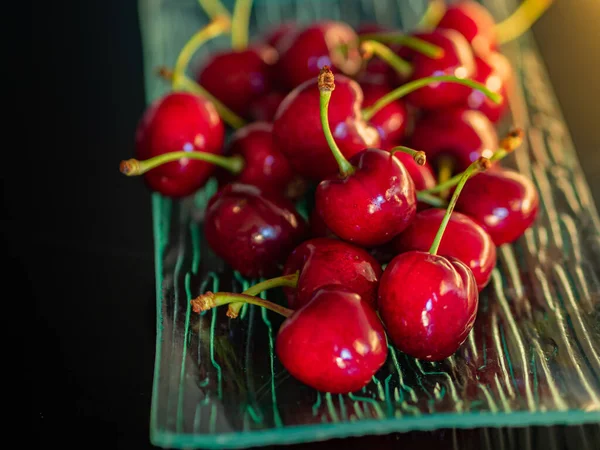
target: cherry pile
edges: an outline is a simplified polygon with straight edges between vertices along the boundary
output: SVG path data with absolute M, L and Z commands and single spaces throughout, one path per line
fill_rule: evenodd
M 127 175 L 143 175 L 149 190 L 174 199 L 191 196 L 214 177 L 220 187 L 207 204 L 202 227 L 209 247 L 233 269 L 248 278 L 269 278 L 241 293 L 207 292 L 190 301 L 196 313 L 227 304 L 227 315 L 234 320 L 243 304 L 259 304 L 286 317 L 277 333 L 276 352 L 280 362 L 295 378 L 323 392 L 346 393 L 362 389 L 385 363 L 389 345 L 416 358 L 435 362 L 453 355 L 466 339 L 477 317 L 479 294 L 488 284 L 496 262 L 497 247 L 517 240 L 535 221 L 539 204 L 538 192 L 530 179 L 501 165 L 501 160 L 521 145 L 524 131 L 515 129 L 500 137 L 497 130 L 506 118 L 513 74 L 510 63 L 498 46 L 521 35 L 551 3 L 547 0 L 526 0 L 512 16 L 498 24 L 484 7 L 474 1 L 464 0 L 447 5 L 435 0 L 415 31 L 388 30 L 371 23 L 355 29 L 343 22 L 325 21 L 305 25 L 287 22 L 249 43 L 247 29 L 249 10 L 236 7 L 232 18 L 224 8 L 217 8 L 209 25 L 196 33 L 182 49 L 173 68 L 162 67 L 158 73 L 173 84 L 170 92 L 149 105 L 136 130 L 135 158 L 121 162 L 120 171 Z M 232 49 L 213 54 L 189 77 L 191 55 L 207 40 L 229 32 L 232 37 Z M 287 301 L 283 306 L 257 297 L 262 291 L 282 287 Z M 306 215 L 297 209 L 298 201 L 311 205 Z

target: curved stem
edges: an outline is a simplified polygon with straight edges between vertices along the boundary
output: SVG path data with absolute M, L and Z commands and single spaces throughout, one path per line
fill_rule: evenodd
M 494 103 L 499 104 L 502 100 L 502 96 L 490 90 L 484 85 L 469 79 L 464 79 L 449 75 L 436 76 L 420 78 L 407 83 L 386 94 L 371 106 L 363 110 L 363 118 L 368 121 L 380 110 L 392 102 L 422 87 L 439 82 L 447 82 L 460 84 L 468 86 L 481 92 Z
M 507 18 L 500 23 L 496 24 L 495 29 L 498 41 L 501 44 L 508 42 L 517 38 L 527 31 L 542 15 L 552 4 L 554 0 L 524 0 L 516 10 Z
M 446 10 L 446 4 L 445 0 L 430 0 L 427 7 L 426 11 L 417 24 L 415 28 L 420 29 L 435 28 L 440 21 Z
M 417 200 L 430 205 L 434 207 L 442 208 L 447 206 L 447 202 L 443 199 L 423 191 L 419 191 L 416 195 L 417 195 Z
M 172 82 L 174 86 L 180 76 L 181 77 L 184 73 L 186 68 L 197 49 L 207 41 L 229 30 L 231 25 L 229 19 L 223 16 L 218 16 L 209 24 L 194 34 L 181 50 L 177 58 L 173 71 L 173 78 Z
M 150 170 L 167 163 L 184 159 L 200 160 L 214 164 L 223 168 L 234 174 L 238 174 L 243 170 L 245 163 L 243 157 L 239 155 L 227 156 L 218 155 L 204 152 L 188 151 L 180 151 L 176 152 L 171 152 L 162 154 L 146 160 L 142 160 L 132 159 L 121 161 L 120 166 L 120 171 L 127 176 L 133 176 L 142 175 Z
M 270 279 L 269 279 L 250 287 L 241 294 L 252 296 L 255 296 L 266 290 L 283 286 L 296 288 L 298 282 L 299 272 Z M 244 303 L 233 303 L 229 305 L 227 312 L 227 316 L 231 318 L 237 318 L 240 310 Z
M 421 166 L 425 165 L 426 161 L 426 153 L 422 151 L 418 151 L 404 146 L 396 146 L 389 151 L 393 154 L 399 152 L 405 153 L 411 155 L 417 164 L 421 165 Z
M 442 221 L 429 251 L 430 254 L 435 255 L 439 248 L 440 243 L 447 225 L 455 206 L 461 191 L 469 178 L 476 173 L 486 170 L 491 164 L 488 158 L 480 157 L 477 161 L 473 162 L 464 172 L 455 190 L 449 203 Z
M 224 16 L 230 19 L 230 14 L 226 7 L 222 4 L 220 0 L 198 0 L 199 4 L 208 16 L 212 19 L 214 19 L 219 16 Z
M 348 176 L 354 173 L 354 168 L 344 156 L 336 143 L 331 131 L 328 118 L 328 107 L 332 91 L 335 89 L 334 78 L 333 74 L 328 66 L 324 66 L 321 70 L 318 79 L 318 86 L 320 94 L 320 117 L 323 130 L 325 137 L 335 159 L 338 164 L 340 170 L 340 174 L 344 177 Z
M 234 5 L 232 22 L 231 45 L 234 50 L 243 50 L 247 48 L 249 39 L 249 23 L 252 6 L 252 0 L 236 0 Z
M 440 47 L 430 43 L 422 39 L 399 32 L 378 32 L 376 33 L 367 33 L 360 36 L 359 41 L 364 42 L 374 41 L 384 44 L 399 44 L 412 49 L 429 57 L 437 59 L 443 57 L 445 51 Z
M 206 293 L 190 301 L 193 311 L 198 313 L 220 306 L 231 303 L 238 302 L 252 304 L 264 307 L 285 317 L 289 317 L 294 311 L 271 302 L 260 298 L 244 294 L 240 294 L 223 292 L 211 293 L 213 292 L 206 292 Z
M 361 43 L 360 47 L 363 59 L 368 60 L 375 56 L 379 57 L 380 59 L 384 61 L 403 77 L 409 77 L 411 74 L 413 69 L 411 64 L 401 58 L 393 51 L 388 47 L 381 43 L 373 40 L 368 40 Z

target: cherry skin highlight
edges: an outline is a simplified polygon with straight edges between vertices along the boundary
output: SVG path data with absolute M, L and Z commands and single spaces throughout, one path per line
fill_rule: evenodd
M 401 142 L 405 135 L 408 122 L 408 111 L 403 101 L 399 99 L 392 102 L 377 112 L 369 121 L 370 125 L 374 126 L 377 130 L 381 139 L 381 147 L 385 148 L 390 146 L 397 145 Z M 382 97 L 390 92 L 390 89 L 383 85 L 371 82 L 363 82 L 361 85 L 364 97 L 362 106 L 367 107 L 372 105 Z
M 338 172 L 338 166 L 333 156 L 323 133 L 320 116 L 320 101 L 315 79 L 304 83 L 289 93 L 278 108 L 274 121 L 273 131 L 277 147 L 287 157 L 296 173 L 308 179 L 319 181 Z M 329 107 L 329 123 L 336 142 L 345 157 L 350 157 L 367 147 L 379 146 L 380 138 L 377 130 L 362 119 L 361 110 L 363 94 L 359 84 L 344 75 L 337 75 L 336 80 L 335 95 L 332 95 Z
M 342 394 L 358 391 L 368 384 L 387 359 L 387 340 L 383 326 L 374 310 L 355 293 L 346 290 L 341 286 L 328 286 L 315 291 L 306 305 L 297 310 L 282 323 L 277 336 L 275 346 L 276 354 L 283 365 L 295 378 L 319 391 Z
M 435 167 L 441 156 L 449 156 L 453 161 L 455 171 L 462 171 L 481 156 L 490 158 L 498 148 L 499 144 L 498 137 L 494 126 L 483 113 L 463 108 L 453 108 L 426 114 L 416 121 L 410 140 L 410 146 L 425 152 L 429 161 Z
M 496 264 L 496 247 L 488 233 L 479 225 L 467 216 L 458 212 L 453 212 L 446 228 L 438 250 L 439 255 L 447 257 L 454 257 L 466 264 L 473 273 L 479 292 L 489 283 L 492 271 Z M 446 211 L 442 209 L 432 208 L 417 213 L 410 226 L 392 241 L 392 246 L 397 253 L 402 253 L 415 250 L 428 251 L 441 224 Z
M 454 354 L 467 337 L 475 322 L 478 306 L 478 292 L 476 282 L 470 269 L 458 259 L 452 257 L 448 258 L 419 251 L 410 251 L 397 256 L 387 265 L 381 280 L 378 293 L 378 306 L 379 314 L 386 328 L 389 338 L 399 350 L 411 356 L 422 360 L 435 361 L 444 359 Z
M 508 169 L 500 169 L 478 174 L 471 179 L 464 187 L 456 205 L 457 210 L 469 216 L 483 227 L 490 235 L 496 246 L 515 241 L 535 222 L 539 208 L 539 194 L 533 182 L 524 175 Z
M 315 194 L 315 206 L 328 228 L 342 239 L 363 247 L 374 247 L 389 241 L 409 225 L 416 213 L 416 195 L 413 181 L 400 161 L 388 152 L 379 149 L 369 148 L 353 156 L 349 161 L 355 169 L 354 173 L 342 178 L 337 175 L 323 180 L 317 187 Z
M 204 224 L 204 233 L 210 248 L 230 266 L 244 276 L 249 278 L 273 276 L 278 273 L 289 254 L 307 235 L 307 227 L 303 218 L 295 209 L 293 203 L 282 196 L 271 193 L 263 193 L 258 187 L 239 183 L 232 183 L 219 190 L 208 202 Z
M 135 155 L 137 159 L 144 160 L 166 153 L 179 151 L 202 152 L 221 154 L 224 137 L 224 125 L 212 103 L 207 99 L 191 94 L 180 92 L 174 92 L 166 95 L 152 103 L 144 113 L 137 126 L 135 140 Z M 165 164 L 146 173 L 143 178 L 150 189 L 165 196 L 176 198 L 184 197 L 192 194 L 204 185 L 215 169 L 214 165 L 203 161 L 184 159 Z
M 381 266 L 368 252 L 361 248 L 337 239 L 327 238 L 313 238 L 304 242 L 294 249 L 286 261 L 283 271 L 283 275 L 299 272 L 299 277 L 296 289 L 284 288 L 289 308 L 296 309 L 306 305 L 314 292 L 325 285 L 336 285 L 343 286 L 352 292 L 359 294 L 364 301 L 374 308 L 376 307 L 377 289 L 382 272 Z
M 508 108 L 507 98 L 508 94 L 508 86 L 512 78 L 512 68 L 507 58 L 499 52 L 491 52 L 484 57 L 476 56 L 475 60 L 476 64 L 476 71 L 473 80 L 483 84 L 493 92 L 500 94 L 503 100 L 498 104 L 493 102 L 479 91 L 473 89 L 466 102 L 466 106 L 471 109 L 480 111 L 487 116 L 491 122 L 496 123 L 502 119 Z
M 271 73 L 277 60 L 277 52 L 271 47 L 264 45 L 251 47 L 240 51 L 227 51 L 214 54 L 206 63 L 197 76 L 198 83 L 234 112 L 243 117 L 248 117 L 250 105 L 256 100 L 272 90 Z

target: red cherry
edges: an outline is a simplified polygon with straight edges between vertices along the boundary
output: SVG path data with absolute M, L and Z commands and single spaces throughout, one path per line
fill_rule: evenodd
M 373 84 L 378 84 L 382 86 L 393 86 L 396 77 L 390 71 L 390 67 L 388 63 L 380 58 L 375 57 L 368 60 L 364 66 L 356 76 L 357 81 L 362 84 L 365 82 Z M 357 29 L 358 36 L 375 33 L 390 32 L 393 30 L 389 28 L 376 23 L 367 23 L 365 24 L 361 24 Z
M 338 167 L 325 138 L 323 134 L 320 117 L 320 102 L 315 78 L 302 84 L 288 94 L 279 107 L 275 116 L 273 132 L 277 146 L 287 157 L 296 173 L 307 178 L 319 181 L 328 176 L 337 173 Z M 336 76 L 336 90 L 331 102 L 329 117 L 329 123 L 336 141 L 345 157 L 350 157 L 367 147 L 375 147 L 379 145 L 380 139 L 377 130 L 369 125 L 362 118 L 360 109 L 363 99 L 363 94 L 359 84 L 345 76 Z
M 298 25 L 294 22 L 285 22 L 280 24 L 276 27 L 272 29 L 264 35 L 263 41 L 268 45 L 276 49 L 281 45 L 283 41 L 293 35 L 298 31 Z
M 495 103 L 485 96 L 481 91 L 473 90 L 467 99 L 466 106 L 471 109 L 480 111 L 487 116 L 491 122 L 498 122 L 504 115 L 508 108 L 507 97 L 507 86 L 512 77 L 512 68 L 508 59 L 500 53 L 496 52 L 492 52 L 483 57 L 476 56 L 475 60 L 476 64 L 476 72 L 473 78 L 474 80 L 483 84 L 492 91 L 501 95 L 503 100 L 499 103 Z
M 414 218 L 416 211 L 416 196 L 413 181 L 400 161 L 388 152 L 370 147 L 354 156 L 348 161 L 355 169 L 354 173 L 344 177 L 334 176 L 323 180 L 317 187 L 315 194 L 316 208 L 327 226 L 336 235 L 343 239 L 361 246 L 370 247 L 377 246 L 389 241 L 407 227 Z
M 321 68 L 325 66 L 333 67 L 337 71 L 352 77 L 359 71 L 362 61 L 358 46 L 358 37 L 352 28 L 345 23 L 333 21 L 323 21 L 312 25 L 295 34 L 293 38 L 286 41 L 286 45 L 279 45 L 280 57 L 277 67 L 283 81 L 288 89 L 292 89 L 309 80 L 316 79 Z M 343 52 L 341 47 L 347 44 L 347 53 Z
M 272 47 L 261 45 L 238 51 L 229 51 L 217 53 L 212 56 L 197 75 L 197 80 L 199 84 L 239 116 L 248 117 L 249 106 L 256 100 L 272 90 L 271 72 L 277 59 L 277 52 Z
M 385 325 L 389 338 L 399 350 L 416 358 L 431 361 L 441 360 L 453 355 L 467 337 L 473 326 L 478 308 L 478 292 L 475 279 L 470 269 L 458 259 L 451 257 L 447 258 L 420 251 L 410 251 L 396 256 L 385 269 L 380 284 L 378 294 L 378 308 L 380 316 Z
M 539 197 L 537 189 L 531 180 L 523 175 L 514 171 L 506 169 L 501 169 L 479 174 L 471 179 L 465 186 L 457 203 L 456 209 L 469 216 L 483 227 L 489 234 L 497 246 L 515 241 L 535 222 L 539 207 Z
M 410 146 L 425 152 L 429 161 L 435 166 L 441 156 L 449 156 L 453 161 L 455 171 L 465 170 L 470 164 L 481 156 L 490 158 L 499 146 L 498 137 L 494 126 L 482 112 L 460 108 L 451 108 L 446 110 L 430 112 L 417 120 L 410 139 Z
M 384 149 L 388 146 L 398 144 L 404 137 L 408 120 L 408 114 L 406 106 L 402 100 L 398 99 L 390 103 L 376 113 L 369 121 L 370 124 L 377 128 L 381 138 L 381 145 Z M 362 82 L 361 86 L 364 96 L 363 107 L 367 107 L 372 105 L 382 97 L 391 91 L 383 85 L 372 82 Z
M 348 393 L 357 391 L 368 384 L 387 359 L 387 341 L 384 329 L 374 310 L 357 294 L 347 290 L 340 286 L 327 286 L 314 292 L 309 303 L 297 310 L 282 323 L 276 339 L 276 353 L 283 366 L 298 380 L 320 391 L 334 393 Z
M 468 266 L 473 273 L 480 292 L 488 283 L 496 263 L 496 247 L 488 233 L 479 225 L 467 216 L 458 212 L 453 212 L 448 223 L 439 247 L 438 253 L 443 256 L 456 258 Z M 435 208 L 422 211 L 417 214 L 409 227 L 392 241 L 392 245 L 398 253 L 416 250 L 421 251 L 428 251 L 441 224 L 446 211 L 442 209 Z
M 377 289 L 382 270 L 380 265 L 368 252 L 361 248 L 339 240 L 330 238 L 315 238 L 304 242 L 294 249 L 286 261 L 283 271 L 284 275 L 300 272 L 296 289 L 285 288 L 289 308 L 296 309 L 308 303 L 314 291 L 326 285 L 340 285 L 360 295 L 362 299 L 375 309 Z
M 201 152 L 221 154 L 224 137 L 224 126 L 213 104 L 205 98 L 182 92 L 174 92 L 166 95 L 152 103 L 144 113 L 137 127 L 135 156 L 139 159 L 148 159 L 166 153 L 178 151 Z M 182 159 L 164 165 L 145 174 L 144 179 L 150 189 L 170 197 L 184 197 L 192 194 L 204 185 L 213 172 L 215 165 L 201 161 Z
M 239 271 L 243 276 L 251 278 L 255 277 L 270 276 L 278 272 L 289 254 L 306 236 L 306 225 L 304 220 L 296 210 L 291 201 L 273 193 L 262 192 L 257 186 L 234 183 L 224 187 L 211 198 L 207 206 L 204 227 L 204 231 L 208 244 L 213 251 L 235 270 Z
M 284 92 L 274 90 L 264 95 L 251 102 L 249 108 L 248 115 L 253 121 L 272 122 L 275 116 L 277 109 L 287 94 Z
M 413 66 L 413 71 L 409 81 L 432 76 L 451 75 L 463 79 L 471 79 L 475 73 L 475 65 L 474 56 L 470 46 L 464 37 L 454 30 L 444 30 L 441 29 L 426 33 L 415 33 L 413 36 L 442 48 L 444 52 L 441 58 L 432 58 L 421 53 L 412 51 L 412 55 L 408 57 L 403 53 L 399 54 L 405 59 L 410 60 Z M 466 100 L 471 91 L 470 87 L 444 82 L 439 82 L 419 89 L 409 94 L 406 98 L 407 102 L 418 108 L 427 109 L 438 109 L 460 104 Z

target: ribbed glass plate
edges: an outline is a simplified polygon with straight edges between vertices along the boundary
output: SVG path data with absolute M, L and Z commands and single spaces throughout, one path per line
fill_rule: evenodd
M 185 448 L 228 448 L 322 440 L 334 437 L 444 428 L 505 427 L 600 422 L 600 223 L 572 143 L 531 35 L 526 35 L 502 49 L 512 62 L 519 82 L 510 98 L 511 117 L 499 127 L 502 134 L 512 123 L 527 130 L 526 144 L 504 163 L 532 177 L 541 195 L 541 211 L 535 225 L 515 244 L 502 246 L 492 281 L 481 295 L 479 315 L 471 336 L 455 356 L 439 363 L 420 362 L 390 348 L 388 362 L 365 389 L 352 395 L 320 394 L 289 377 L 273 353 L 273 342 L 282 319 L 258 307 L 245 308 L 240 319 L 231 321 L 225 317 L 225 307 L 199 315 L 191 313 L 188 300 L 206 290 L 242 290 L 254 281 L 240 278 L 211 253 L 200 232 L 204 206 L 214 188 L 212 184 L 193 198 L 174 202 L 156 195 L 152 197 L 156 256 L 157 322 L 156 360 L 151 416 L 151 441 L 158 446 Z M 324 18 L 340 19 L 356 26 L 361 20 L 412 28 L 424 10 L 426 1 L 396 0 L 255 0 L 251 30 L 255 32 L 287 19 L 308 22 Z M 148 103 L 168 91 L 168 85 L 155 76 L 155 67 L 165 64 L 172 66 L 180 47 L 207 19 L 195 0 L 139 0 Z M 517 7 L 514 0 L 491 0 L 484 2 L 499 20 Z M 227 37 L 210 42 L 197 56 L 201 59 L 214 49 L 229 47 Z

